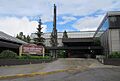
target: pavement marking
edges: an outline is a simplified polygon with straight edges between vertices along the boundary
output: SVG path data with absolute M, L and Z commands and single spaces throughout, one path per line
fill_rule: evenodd
M 52 71 L 46 72 L 35 72 L 27 74 L 22 74 L 10 75 L 0 76 L 0 80 L 9 79 L 17 78 L 28 77 L 33 77 L 39 75 L 43 76 L 46 75 L 58 73 L 63 72 L 72 72 L 76 70 L 77 72 L 78 68 L 67 68 L 69 69 L 64 69 Z M 86 69 L 78 69 L 82 71 Z
M 51 74 L 59 73 L 60 72 L 65 72 L 69 70 L 67 69 L 63 69 L 65 70 L 59 70 L 47 72 L 37 72 L 26 74 L 22 74 L 10 75 L 0 76 L 0 80 L 3 79 L 18 78 L 25 77 L 32 77 L 38 75 L 42 75 L 40 76 Z

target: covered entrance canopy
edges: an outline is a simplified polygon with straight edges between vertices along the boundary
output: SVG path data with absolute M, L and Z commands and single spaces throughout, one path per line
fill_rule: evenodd
M 68 39 L 63 39 L 63 41 L 62 41 L 64 46 L 60 47 L 46 47 L 47 49 L 52 50 L 65 50 L 65 54 L 66 53 L 68 57 L 87 57 L 89 55 L 91 57 L 95 57 L 96 53 L 97 55 L 102 53 L 103 48 L 100 46 L 95 44 L 93 38 L 66 38 Z

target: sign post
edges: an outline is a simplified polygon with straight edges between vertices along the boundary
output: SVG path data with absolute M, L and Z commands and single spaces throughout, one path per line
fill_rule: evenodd
M 40 45 L 32 44 L 28 44 L 20 46 L 19 51 L 19 56 L 21 56 L 23 54 L 34 54 L 43 55 L 44 58 L 44 53 L 45 49 L 44 46 Z
M 19 56 L 22 56 L 22 44 L 19 48 Z
M 45 49 L 43 47 L 43 59 L 45 55 Z

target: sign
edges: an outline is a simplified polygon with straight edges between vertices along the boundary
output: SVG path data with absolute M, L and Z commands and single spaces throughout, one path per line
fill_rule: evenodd
M 27 45 L 23 45 L 20 47 L 22 55 L 23 54 L 37 54 L 41 55 L 44 54 L 44 46 L 40 45 L 32 44 L 25 44 Z

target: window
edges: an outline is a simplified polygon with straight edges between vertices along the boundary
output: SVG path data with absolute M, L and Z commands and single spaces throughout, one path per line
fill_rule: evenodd
M 109 27 L 109 23 L 108 18 L 104 21 L 103 21 L 99 28 L 99 30 L 98 30 L 96 35 L 94 36 L 96 37 L 100 37 Z

